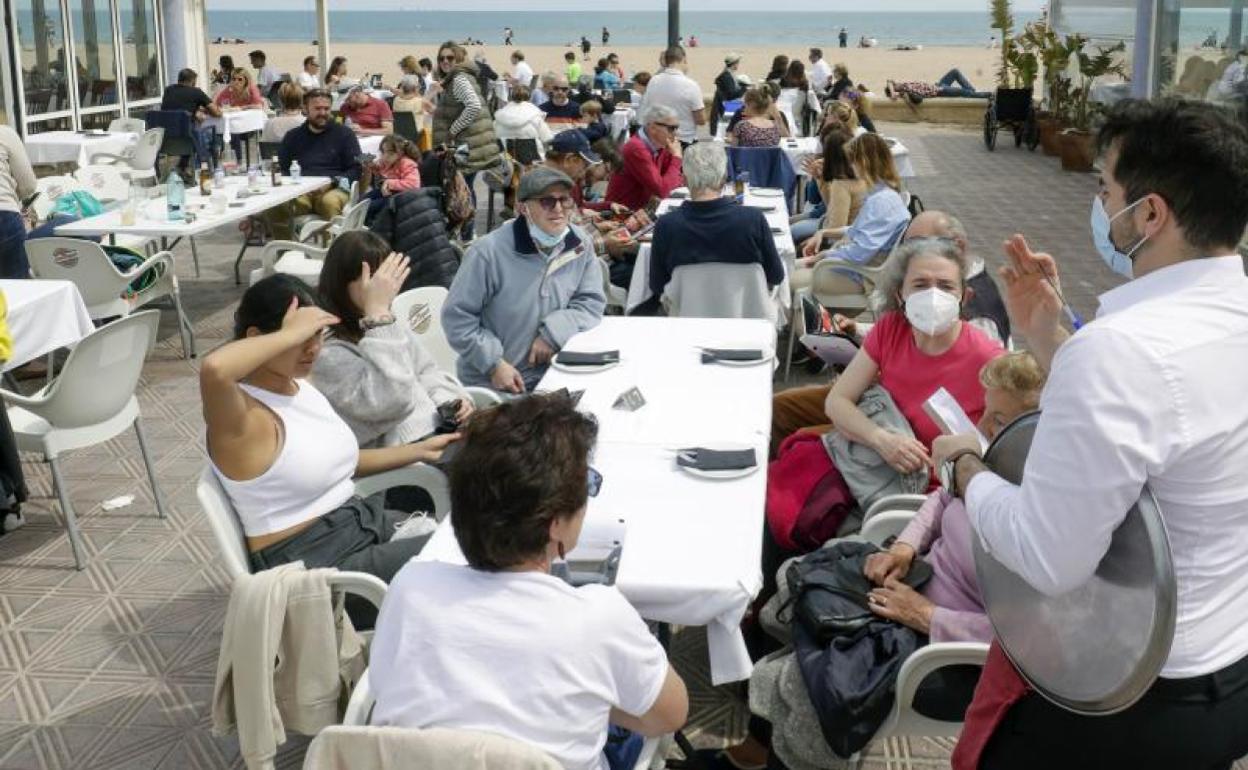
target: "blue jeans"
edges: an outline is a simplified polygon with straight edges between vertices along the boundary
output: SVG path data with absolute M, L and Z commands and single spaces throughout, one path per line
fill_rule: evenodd
M 985 98 L 991 95 L 986 92 L 978 92 L 958 68 L 954 68 L 949 71 L 936 83 L 939 95 L 943 97 L 972 97 Z
M 22 216 L 18 212 L 2 211 L 0 215 L 0 278 L 9 279 L 22 279 L 30 277 L 30 269 L 24 245 L 27 235 Z
M 611 724 L 608 731 L 608 739 L 603 749 L 603 753 L 611 770 L 631 770 L 636 764 L 643 748 L 644 738 L 639 734 L 632 733 L 628 730 Z

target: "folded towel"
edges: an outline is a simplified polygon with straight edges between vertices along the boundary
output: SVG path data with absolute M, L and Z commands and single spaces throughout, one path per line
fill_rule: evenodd
M 620 358 L 618 349 L 609 351 L 591 352 L 567 351 L 560 351 L 555 358 L 555 362 L 569 366 L 592 366 L 618 362 Z
M 677 464 L 681 466 L 706 471 L 729 470 L 741 470 L 753 467 L 757 464 L 755 452 L 753 448 L 739 450 L 716 450 L 700 447 L 681 449 L 677 453 Z

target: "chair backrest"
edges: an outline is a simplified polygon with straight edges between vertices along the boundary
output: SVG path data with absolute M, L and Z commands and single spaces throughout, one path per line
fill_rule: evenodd
M 308 746 L 303 770 L 376 770 L 393 765 L 381 758 L 402 758 L 402 766 L 414 768 L 454 767 L 458 770 L 560 770 L 562 766 L 547 754 L 519 740 L 488 732 L 463 729 L 437 727 L 420 729 L 397 727 L 369 727 L 343 724 L 330 726 L 320 731 Z
M 126 282 L 109 257 L 97 243 L 80 239 L 61 237 L 34 238 L 26 242 L 26 251 L 32 272 L 36 278 L 67 280 L 75 284 L 88 308 L 114 302 L 125 289 Z
M 401 111 L 393 114 L 393 129 L 395 134 L 414 142 L 419 141 L 419 131 L 414 113 L 406 111 Z
M 87 165 L 79 168 L 74 172 L 74 176 L 83 186 L 87 190 L 103 203 L 126 200 L 129 195 L 130 184 L 119 168 L 113 165 Z
M 796 188 L 796 175 L 792 164 L 779 146 L 769 147 L 745 147 L 727 146 L 727 151 L 729 179 L 734 179 L 738 173 L 745 171 L 749 172 L 751 186 L 782 189 L 790 204 Z
M 279 153 L 281 142 L 267 142 L 261 141 L 259 144 L 260 159 L 270 159 L 280 154 Z
M 339 232 L 364 229 L 365 225 L 365 220 L 371 201 L 366 199 L 350 204 L 342 214 L 342 220 Z
M 509 139 L 505 140 L 507 151 L 516 161 L 525 166 L 533 164 L 542 159 L 539 149 L 538 140 L 534 138 L 522 138 L 520 139 Z
M 146 130 L 140 138 L 130 162 L 131 167 L 136 170 L 154 170 L 156 163 L 164 138 L 165 129 L 160 127 Z
M 57 428 L 72 428 L 98 424 L 118 415 L 132 399 L 148 350 L 155 341 L 159 320 L 159 311 L 149 310 L 132 314 L 97 329 L 78 343 L 69 355 L 62 370 L 47 391 L 47 401 L 38 410 L 39 415 Z
M 217 541 L 226 570 L 231 580 L 250 573 L 245 536 L 241 523 L 225 491 L 210 466 L 204 468 L 197 485 L 196 495 Z
M 146 125 L 143 119 L 128 117 L 120 117 L 112 120 L 109 125 L 107 130 L 110 132 L 130 132 L 138 134 L 142 134 L 146 129 Z
M 664 303 L 668 306 L 670 314 L 679 317 L 720 318 L 755 318 L 775 323 L 777 318 L 775 303 L 767 287 L 765 274 L 760 264 L 705 263 L 677 267 L 664 291 Z
M 417 334 L 421 342 L 443 371 L 452 374 L 456 373 L 457 356 L 447 340 L 442 324 L 442 312 L 448 293 L 446 289 L 438 286 L 427 286 L 409 290 L 397 295 L 392 303 L 392 310 L 398 322 L 406 324 Z
M 146 113 L 144 119 L 146 130 L 157 128 L 164 128 L 166 139 L 179 138 L 187 138 L 191 137 L 192 122 L 190 114 L 184 110 L 152 110 Z
M 50 176 L 37 179 L 35 188 L 41 193 L 32 205 L 32 207 L 41 220 L 47 218 L 54 207 L 57 198 L 69 192 L 84 189 L 83 183 L 71 176 Z

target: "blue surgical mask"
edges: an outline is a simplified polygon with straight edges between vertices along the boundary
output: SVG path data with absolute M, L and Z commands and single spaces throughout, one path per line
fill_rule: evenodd
M 540 228 L 531 222 L 527 223 L 529 233 L 535 244 L 544 251 L 548 251 L 559 245 L 566 237 L 570 229 L 567 225 L 556 235 L 550 235 Z
M 1148 239 L 1146 234 L 1126 253 L 1122 253 L 1112 241 L 1111 228 L 1113 221 L 1142 202 L 1142 198 L 1125 207 L 1112 217 L 1107 214 L 1100 196 L 1094 196 L 1091 211 L 1090 223 L 1094 243 L 1103 261 L 1114 272 L 1129 279 L 1133 277 L 1133 256 Z

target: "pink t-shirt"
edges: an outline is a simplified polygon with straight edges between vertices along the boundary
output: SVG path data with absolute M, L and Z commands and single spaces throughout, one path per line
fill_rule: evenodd
M 917 438 L 929 448 L 941 431 L 923 411 L 922 405 L 938 388 L 943 387 L 949 392 L 973 421 L 978 421 L 984 412 L 984 389 L 979 380 L 979 372 L 986 363 L 1004 352 L 1002 346 L 968 323 L 961 323 L 961 332 L 955 344 L 943 354 L 932 356 L 921 352 L 915 342 L 913 332 L 903 313 L 895 311 L 885 314 L 872 328 L 863 343 L 863 349 L 879 367 L 878 381 L 889 393 L 913 429 Z
M 341 111 L 345 119 L 349 118 L 359 127 L 372 130 L 382 128 L 384 122 L 393 122 L 393 114 L 391 109 L 384 100 L 369 96 L 365 106 L 357 108 L 346 103 L 342 105 Z

